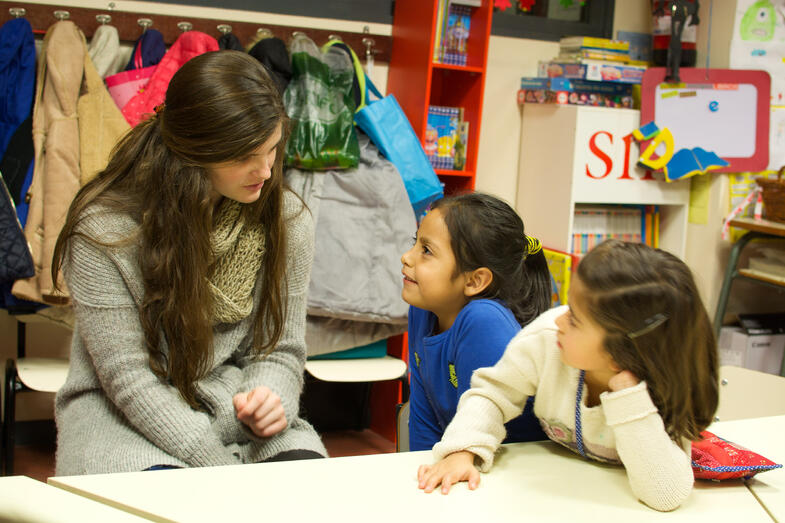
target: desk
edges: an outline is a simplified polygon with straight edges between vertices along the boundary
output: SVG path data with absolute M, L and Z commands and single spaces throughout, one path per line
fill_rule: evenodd
M 772 417 L 722 422 L 718 422 L 710 426 L 708 430 L 723 438 L 750 449 L 779 464 L 785 464 L 785 415 Z M 781 468 L 761 473 L 746 482 L 749 488 L 775 520 L 785 522 L 785 469 Z
M 693 522 L 742 521 L 746 523 L 771 521 L 764 509 L 741 480 L 720 483 L 697 482 L 692 494 L 681 508 L 671 513 L 656 512 L 636 500 L 631 492 L 623 467 L 590 462 L 552 442 L 506 444 L 490 474 L 483 474 L 478 490 L 470 491 L 464 482 L 456 485 L 446 497 L 438 491 L 427 495 L 417 488 L 416 472 L 418 465 L 432 461 L 429 451 L 194 469 L 169 470 L 88 476 L 54 477 L 49 479 L 50 484 L 157 521 L 197 522 L 202 521 L 258 521 L 439 522 L 490 521 L 496 523 L 528 521 L 586 521 L 621 522 L 642 521 Z
M 102 523 L 107 522 L 142 522 L 141 518 L 131 514 L 71 493 L 25 476 L 0 476 L 0 521 L 64 523 L 77 521 Z
M 716 311 L 714 321 L 715 335 L 718 339 L 730 293 L 732 283 L 735 278 L 741 278 L 761 284 L 782 289 L 785 285 L 785 280 L 750 269 L 738 269 L 737 264 L 742 251 L 751 240 L 761 238 L 785 238 L 785 224 L 766 220 L 757 220 L 749 218 L 741 217 L 730 220 L 730 226 L 749 230 L 741 238 L 734 243 L 730 252 Z

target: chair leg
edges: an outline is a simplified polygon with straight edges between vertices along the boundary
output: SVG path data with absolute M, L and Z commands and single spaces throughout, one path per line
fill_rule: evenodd
M 15 415 L 15 396 L 17 381 L 17 376 L 16 363 L 14 359 L 8 359 L 6 365 L 4 399 L 4 419 L 2 439 L 2 450 L 3 475 L 8 476 L 13 475 L 13 466 L 15 439 L 14 429 Z
M 370 399 L 373 385 L 370 381 L 362 384 L 363 388 L 360 409 L 360 414 L 357 419 L 357 423 L 356 430 L 361 431 L 369 427 L 371 418 L 370 405 Z

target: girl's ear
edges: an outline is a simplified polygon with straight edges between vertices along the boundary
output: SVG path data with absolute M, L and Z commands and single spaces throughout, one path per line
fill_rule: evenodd
M 491 284 L 493 277 L 492 271 L 485 267 L 481 267 L 467 273 L 464 286 L 464 295 L 468 297 L 476 296 L 482 292 Z

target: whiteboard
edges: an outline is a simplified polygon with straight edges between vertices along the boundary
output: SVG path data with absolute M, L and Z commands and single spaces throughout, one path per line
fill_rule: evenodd
M 723 157 L 752 157 L 756 149 L 756 109 L 758 97 L 758 90 L 753 84 L 725 84 L 722 89 L 716 89 L 716 84 L 679 84 L 679 88 L 674 88 L 667 84 L 659 84 L 656 89 L 655 96 L 657 100 L 654 119 L 659 128 L 667 127 L 672 133 L 677 149 L 700 147 L 708 151 L 712 151 Z M 735 132 L 742 129 L 746 132 Z
M 753 172 L 765 170 L 769 162 L 769 137 L 771 77 L 766 71 L 692 68 L 680 68 L 679 73 L 680 80 L 674 83 L 666 80 L 666 68 L 648 68 L 644 75 L 641 87 L 641 125 L 653 122 L 659 129 L 668 128 L 672 135 L 675 150 L 702 148 L 706 151 L 715 153 L 729 164 L 711 172 Z M 641 151 L 648 147 L 649 139 L 641 143 Z

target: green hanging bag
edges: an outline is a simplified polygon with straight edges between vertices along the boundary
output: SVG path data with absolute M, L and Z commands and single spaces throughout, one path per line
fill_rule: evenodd
M 338 49 L 327 48 L 323 54 L 312 40 L 302 33 L 295 33 L 290 46 L 292 61 L 292 78 L 284 94 L 284 103 L 291 122 L 291 134 L 286 147 L 286 165 L 307 170 L 326 170 L 345 169 L 357 167 L 359 161 L 360 151 L 353 120 L 356 107 L 352 93 L 352 84 L 355 72 L 352 62 L 346 54 Z

